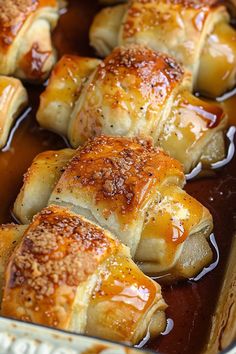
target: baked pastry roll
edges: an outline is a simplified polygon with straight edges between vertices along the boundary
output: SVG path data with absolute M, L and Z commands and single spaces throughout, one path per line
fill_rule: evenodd
M 10 233 L 17 233 L 17 239 L 18 245 L 12 251 L 12 245 L 2 252 L 12 255 L 7 259 L 1 260 L 4 267 L 4 283 L 1 310 L 2 315 L 26 321 L 86 334 L 99 336 L 108 339 L 134 344 L 140 341 L 146 334 L 150 326 L 150 334 L 159 334 L 165 327 L 165 312 L 166 304 L 162 297 L 160 286 L 141 272 L 131 259 L 128 249 L 123 245 L 108 232 L 82 217 L 71 212 L 67 209 L 57 206 L 50 206 L 35 216 L 31 224 L 24 231 L 16 225 L 4 231 L 4 226 L 0 231 L 0 239 L 7 237 L 11 239 L 16 237 Z
M 171 158 L 161 150 L 153 147 L 152 142 L 148 140 L 135 138 L 108 137 L 102 136 L 89 141 L 81 148 L 72 152 L 73 156 L 70 160 L 67 153 L 65 166 L 58 177 L 58 172 L 54 173 L 57 164 L 54 152 L 44 153 L 37 156 L 28 171 L 22 188 L 14 205 L 14 212 L 17 218 L 23 223 L 28 223 L 34 214 L 44 206 L 54 204 L 65 206 L 89 219 L 112 232 L 126 245 L 130 248 L 131 254 L 145 272 L 152 275 L 171 274 L 173 278 L 183 278 L 195 275 L 212 260 L 212 252 L 207 240 L 212 228 L 212 216 L 206 208 L 182 190 L 185 180 L 183 170 L 179 162 Z M 48 170 L 47 165 L 54 166 Z M 192 253 L 192 249 L 199 250 Z M 65 151 L 59 153 L 64 155 Z M 49 181 L 47 184 L 47 173 Z
M 114 47 L 132 43 L 146 45 L 155 50 L 159 50 L 171 55 L 193 74 L 192 79 L 193 88 L 203 94 L 214 97 L 221 95 L 235 85 L 236 73 L 236 33 L 229 23 L 230 17 L 224 4 L 215 0 L 207 1 L 175 0 L 130 0 L 127 4 L 123 4 L 101 10 L 95 18 L 90 31 L 90 43 L 102 57 L 108 55 Z
M 55 51 L 53 48 L 51 40 L 51 31 L 56 25 L 59 15 L 57 0 L 23 0 L 19 1 L 9 0 L 0 0 L 0 74 L 7 75 L 11 75 L 31 81 L 42 81 L 47 77 L 56 60 Z
M 12 126 L 15 120 L 25 107 L 27 105 L 28 99 L 27 93 L 25 89 L 19 80 L 11 77 L 0 76 L 0 149 L 6 144 L 9 133 Z
M 83 86 L 89 76 L 95 69 L 100 62 L 100 60 L 76 56 L 74 55 L 64 55 L 55 66 L 51 74 L 46 91 L 41 94 L 40 101 L 41 108 L 37 114 L 37 118 L 41 125 L 58 133 L 66 136 L 70 119 L 75 103 L 79 97 Z
M 37 120 L 44 127 L 67 136 L 73 147 L 77 147 L 91 137 L 103 134 L 109 135 L 132 136 L 143 135 L 152 137 L 157 145 L 184 164 L 185 172 L 189 172 L 201 159 L 201 155 L 217 134 L 218 149 L 209 147 L 209 163 L 221 160 L 224 156 L 224 144 L 222 131 L 225 126 L 226 118 L 222 109 L 213 104 L 207 103 L 193 96 L 189 90 L 189 76 L 171 57 L 144 47 L 134 46 L 117 48 L 102 62 L 92 59 L 66 56 L 61 59 L 54 69 L 48 86 L 41 96 L 39 109 L 37 113 Z

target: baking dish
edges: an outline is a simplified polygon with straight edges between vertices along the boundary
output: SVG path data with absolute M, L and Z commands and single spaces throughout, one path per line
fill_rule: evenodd
M 211 177 L 200 180 L 190 181 L 186 189 L 209 207 L 215 219 L 215 235 L 220 251 L 219 261 L 215 250 L 214 270 L 204 275 L 200 280 L 194 279 L 182 284 L 165 289 L 165 294 L 168 300 L 169 306 L 168 315 L 169 319 L 166 334 L 170 330 L 170 333 L 146 345 L 151 349 L 165 353 L 191 353 L 196 352 L 215 353 L 224 349 L 232 342 L 235 336 L 235 269 L 234 261 L 236 256 L 235 251 L 235 242 L 231 243 L 235 226 L 232 221 L 235 214 L 235 156 L 232 162 L 221 169 L 210 171 Z M 39 128 L 35 122 L 35 110 L 38 104 L 38 96 L 43 88 L 28 86 L 32 106 L 17 122 L 11 138 L 0 157 L 0 164 L 2 173 L 1 194 L 2 205 L 1 222 L 13 221 L 10 215 L 11 206 L 22 182 L 22 176 L 34 156 L 42 150 L 61 148 L 65 146 L 65 142 L 60 138 Z M 62 15 L 59 25 L 54 34 L 54 41 L 60 56 L 64 53 L 78 53 L 82 55 L 94 55 L 92 49 L 88 47 L 88 28 L 94 15 L 100 7 L 96 1 L 69 1 L 68 12 Z M 227 100 L 226 105 L 234 125 L 236 116 L 232 113 L 235 106 L 235 100 L 233 96 Z M 22 324 L 23 328 L 36 328 L 33 326 Z M 236 350 L 233 343 L 228 352 Z M 7 326 L 6 320 L 2 320 L 2 327 Z M 45 330 L 45 335 L 53 332 Z M 233 140 L 233 133 L 228 137 Z M 214 236 L 211 240 L 214 244 Z M 171 329 L 174 321 L 174 327 Z

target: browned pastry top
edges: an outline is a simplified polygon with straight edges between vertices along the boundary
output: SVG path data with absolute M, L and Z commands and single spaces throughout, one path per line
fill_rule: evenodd
M 129 6 L 127 16 L 124 22 L 124 31 L 123 36 L 125 40 L 140 32 L 145 31 L 151 28 L 162 26 L 164 24 L 169 23 L 170 28 L 173 24 L 172 22 L 175 15 L 172 14 L 181 15 L 181 12 L 186 10 L 192 12 L 186 15 L 200 33 L 203 28 L 207 17 L 212 8 L 220 5 L 220 1 L 214 0 L 134 0 L 129 3 Z M 181 23 L 176 25 L 181 27 Z
M 36 11 L 38 8 L 50 6 L 51 7 L 57 7 L 57 0 L 0 0 L 0 46 L 2 49 L 6 48 L 11 45 L 14 39 L 22 27 L 24 23 L 28 17 L 31 13 Z
M 135 81 L 130 82 L 128 85 L 134 89 L 141 91 L 142 95 L 150 98 L 151 97 L 159 102 L 164 100 L 167 92 L 171 90 L 176 84 L 182 80 L 184 74 L 180 65 L 173 59 L 169 56 L 159 52 L 154 51 L 145 47 L 138 45 L 133 45 L 126 47 L 120 47 L 115 49 L 99 66 L 96 78 L 105 81 L 110 79 L 110 73 L 120 82 L 126 79 L 127 75 L 135 77 Z
M 217 0 L 132 0 L 131 3 L 141 3 L 139 4 L 158 3 L 163 2 L 168 4 L 179 5 L 186 8 L 193 8 L 198 9 L 204 7 L 210 7 L 216 5 L 221 1 Z
M 182 167 L 178 161 L 171 158 L 161 150 L 153 147 L 152 140 L 133 138 L 115 137 L 101 136 L 88 141 L 83 148 L 79 149 L 77 153 L 69 164 L 57 185 L 57 194 L 64 190 L 73 191 L 74 197 L 82 189 L 86 190 L 90 195 L 94 196 L 96 203 L 100 203 L 104 204 L 104 213 L 107 207 L 108 212 L 116 211 L 123 218 L 130 220 L 129 212 L 134 216 L 146 203 L 156 186 L 173 178 L 182 181 L 184 178 Z
M 45 209 L 35 217 L 31 225 L 26 230 L 22 241 L 13 254 L 9 262 L 6 273 L 6 280 L 2 310 L 5 315 L 19 318 L 23 320 L 55 326 L 64 329 L 70 320 L 70 315 L 77 288 L 89 275 L 93 274 L 102 260 L 108 256 L 117 248 L 118 242 L 106 234 L 103 230 L 79 216 L 70 212 L 63 207 L 52 206 Z

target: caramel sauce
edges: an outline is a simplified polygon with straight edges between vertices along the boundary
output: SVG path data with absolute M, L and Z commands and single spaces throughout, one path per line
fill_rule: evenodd
M 35 79 L 39 79 L 45 74 L 43 70 L 43 67 L 45 63 L 51 54 L 52 54 L 51 51 L 41 51 L 39 47 L 38 43 L 34 43 L 31 48 L 23 57 L 20 62 L 21 67 L 24 72 L 25 76 L 33 80 Z
M 213 270 L 197 281 L 191 280 L 167 287 L 163 287 L 163 295 L 168 305 L 167 314 L 169 326 L 162 336 L 147 343 L 146 347 L 165 354 L 199 354 L 207 340 L 211 322 L 211 317 L 214 311 L 222 282 L 233 235 L 236 227 L 236 156 L 222 168 L 212 171 L 211 176 L 189 181 L 186 187 L 187 192 L 204 204 L 214 216 L 214 232 L 219 250 L 219 262 Z M 13 131 L 7 145 L 0 154 L 0 168 L 1 172 L 0 195 L 1 206 L 0 211 L 0 223 L 13 221 L 11 213 L 13 203 L 19 191 L 22 181 L 23 174 L 31 163 L 34 157 L 41 151 L 64 148 L 66 144 L 61 137 L 39 128 L 34 117 L 38 106 L 38 97 L 44 87 L 28 86 L 31 107 L 22 118 L 18 120 Z M 88 30 L 94 15 L 99 9 L 97 2 L 92 0 L 85 1 L 79 0 L 71 0 L 69 4 L 68 12 L 62 15 L 54 35 L 54 41 L 60 56 L 65 53 L 94 56 L 93 50 L 89 47 Z M 236 124 L 236 115 L 235 108 L 236 96 L 225 101 L 224 105 L 229 115 L 230 124 Z
M 152 235 L 159 236 L 166 235 L 166 240 L 167 244 L 176 245 L 180 244 L 187 238 L 188 234 L 187 230 L 185 230 L 183 223 L 183 222 L 177 219 L 176 220 L 172 218 L 172 214 L 164 211 L 157 215 L 156 214 L 156 218 L 150 221 L 146 227 L 143 231 L 142 235 L 145 235 L 145 237 L 149 237 Z M 161 227 L 157 229 L 161 232 L 156 235 L 157 225 L 161 225 Z M 163 226 L 163 231 L 162 229 Z
M 96 289 L 93 295 L 93 301 L 95 302 L 110 300 L 115 303 L 122 303 L 126 304 L 127 308 L 132 308 L 136 313 L 135 315 L 137 319 L 142 314 L 151 306 L 155 299 L 156 293 L 156 287 L 148 277 L 144 276 L 142 272 L 136 266 L 134 267 L 132 262 L 127 257 L 117 256 L 112 259 L 112 258 L 107 261 L 107 267 L 102 277 L 102 281 Z
M 185 107 L 190 111 L 194 112 L 198 116 L 205 122 L 207 130 L 207 128 L 212 129 L 218 126 L 222 120 L 224 116 L 224 112 L 223 109 L 213 102 L 209 103 L 205 101 L 201 100 L 196 97 L 192 95 L 187 94 L 188 99 L 183 101 L 182 103 L 183 107 Z
M 150 214 L 142 233 L 142 238 L 156 237 L 161 238 L 165 235 L 166 242 L 171 244 L 177 245 L 181 243 L 186 239 L 192 228 L 196 226 L 202 219 L 204 212 L 204 208 L 198 201 L 187 194 L 180 188 L 175 186 L 174 186 L 167 186 L 162 188 L 162 194 L 164 198 L 161 203 L 157 204 L 150 213 Z M 177 216 L 173 219 L 173 214 Z

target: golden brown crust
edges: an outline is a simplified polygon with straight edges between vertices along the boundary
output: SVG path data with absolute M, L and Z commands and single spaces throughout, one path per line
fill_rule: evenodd
M 154 101 L 163 102 L 165 98 L 166 93 L 179 83 L 183 78 L 183 71 L 180 65 L 173 59 L 169 56 L 159 52 L 156 52 L 143 46 L 137 45 L 132 45 L 125 47 L 117 47 L 99 66 L 95 80 L 99 79 L 105 82 L 110 80 L 110 74 L 119 81 L 124 80 L 128 75 L 132 75 L 136 78 L 135 82 L 130 82 L 130 88 L 133 87 L 139 91 L 146 99 L 150 98 Z
M 171 57 L 160 52 L 156 52 L 146 47 L 138 45 L 132 45 L 127 47 L 117 47 L 100 65 L 97 73 L 97 77 L 104 78 L 106 74 L 120 75 L 120 79 L 124 79 L 126 74 L 134 74 L 139 79 L 141 83 L 147 87 L 147 91 L 152 91 L 156 86 L 161 84 L 160 79 L 160 70 L 165 77 L 163 80 L 163 84 L 172 84 L 181 80 L 183 76 L 183 71 L 180 65 L 173 59 Z
M 102 260 L 109 256 L 111 252 L 118 247 L 118 242 L 106 234 L 103 230 L 79 216 L 70 212 L 64 208 L 52 206 L 45 209 L 35 217 L 32 223 L 25 232 L 23 240 L 12 255 L 6 271 L 6 279 L 3 298 L 2 313 L 8 316 L 65 329 L 70 321 L 73 303 L 75 299 L 77 287 L 92 274 L 93 274 Z
M 121 47 L 117 48 L 99 65 L 95 74 L 91 79 L 89 85 L 84 88 L 83 104 L 75 108 L 69 129 L 69 137 L 72 144 L 75 147 L 84 142 L 90 137 L 102 134 L 113 135 L 113 130 L 115 135 L 134 136 L 141 134 L 152 135 L 156 134 L 157 127 L 161 126 L 163 109 L 174 90 L 184 80 L 184 74 L 180 65 L 169 56 L 152 50 L 139 45 L 133 45 L 126 47 Z
M 52 205 L 34 217 L 33 223 L 21 232 L 20 238 L 23 237 L 11 256 L 6 268 L 4 260 L 3 267 L 5 271 L 5 284 L 1 311 L 3 315 L 31 322 L 84 333 L 134 344 L 144 336 L 153 316 L 158 312 L 162 312 L 163 320 L 160 324 L 160 330 L 155 333 L 158 334 L 165 327 L 164 312 L 166 305 L 162 297 L 159 285 L 143 274 L 130 258 L 129 250 L 118 241 L 107 231 L 62 207 Z M 129 330 L 120 330 L 125 323 L 129 324 Z M 7 236 L 10 231 L 11 226 L 7 226 L 6 232 L 1 236 Z M 10 252 L 13 247 L 4 241 L 3 245 L 7 246 Z
M 184 180 L 183 170 L 181 164 L 177 161 L 171 158 L 161 150 L 153 147 L 152 140 L 137 138 L 127 138 L 102 136 L 89 140 L 83 148 L 79 149 L 77 153 L 71 161 L 58 183 L 56 189 L 58 195 L 63 188 L 80 190 L 81 189 L 86 190 L 93 195 L 97 204 L 104 203 L 108 206 L 109 212 L 115 211 L 126 219 L 128 213 L 132 213 L 136 214 L 145 204 L 154 188 L 170 178 L 176 178 L 181 181 Z
M 221 1 L 217 0 L 164 0 L 165 3 L 170 4 L 176 5 L 180 5 L 185 8 L 191 8 L 198 9 L 204 7 L 210 7 L 215 5 L 219 3 Z M 157 3 L 162 1 L 160 0 L 132 0 L 129 2 L 134 3 L 146 4 L 149 3 Z
M 10 46 L 16 36 L 22 27 L 28 16 L 37 10 L 38 8 L 50 6 L 51 7 L 57 7 L 57 0 L 0 0 L 0 47 L 5 48 Z
M 82 86 L 83 88 L 83 83 L 87 81 L 90 74 L 97 67 L 95 66 L 99 64 L 100 60 L 98 59 L 67 54 L 62 57 L 56 64 L 50 76 L 50 84 L 52 85 L 58 81 L 61 77 L 68 85 L 68 86 L 61 88 L 61 92 L 55 86 L 49 93 L 52 97 L 49 99 L 60 100 L 66 102 L 70 102 L 73 107 L 74 102 L 71 102 L 72 96 L 74 101 L 77 100 L 81 92 Z M 40 97 L 45 96 L 45 92 Z
M 200 59 L 201 54 L 207 35 L 213 31 L 215 24 L 221 21 L 230 21 L 225 7 L 218 1 L 166 0 L 134 0 L 128 3 L 127 9 L 121 24 L 120 31 L 117 37 L 117 40 L 114 46 L 124 44 L 136 43 L 145 44 L 155 50 L 159 50 L 167 53 L 171 55 L 187 69 L 193 74 L 193 85 L 196 82 Z
M 196 15 L 193 19 L 194 25 L 199 32 L 203 28 L 207 13 L 211 10 L 212 7 L 217 5 L 220 1 L 212 0 L 134 0 L 130 2 L 127 14 L 127 21 L 125 21 L 123 37 L 127 39 L 134 36 L 135 34 L 148 29 L 152 27 L 161 26 L 166 23 L 171 15 L 166 12 L 161 14 L 158 7 L 162 3 L 171 6 L 176 7 L 177 12 L 185 10 L 197 10 Z

